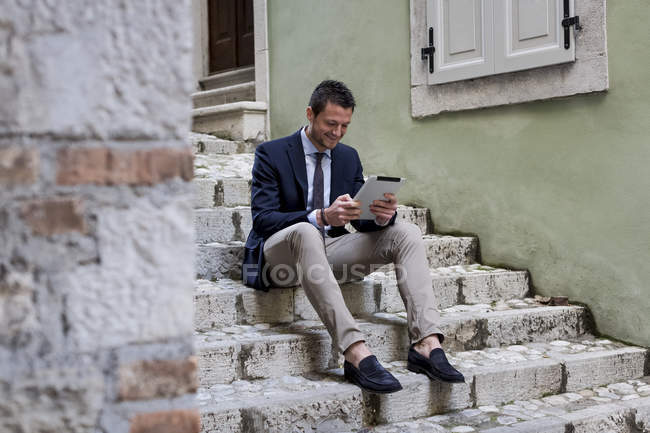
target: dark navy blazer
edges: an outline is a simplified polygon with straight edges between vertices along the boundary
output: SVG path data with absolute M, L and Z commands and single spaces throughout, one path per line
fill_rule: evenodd
M 246 241 L 242 273 L 245 284 L 260 290 L 269 291 L 268 278 L 260 278 L 260 271 L 265 271 L 263 249 L 264 241 L 276 232 L 299 222 L 309 222 L 307 207 L 308 184 L 305 159 L 300 130 L 290 136 L 263 143 L 257 147 L 252 171 L 251 204 L 253 227 Z M 331 165 L 330 204 L 339 196 L 347 193 L 353 198 L 364 183 L 361 163 L 356 149 L 339 142 L 331 152 Z M 364 232 L 381 230 L 383 226 L 379 226 L 372 220 L 356 220 L 350 222 L 357 231 Z M 333 227 L 327 234 L 333 238 L 349 232 L 343 227 Z M 396 214 L 390 221 L 388 225 L 394 224 Z

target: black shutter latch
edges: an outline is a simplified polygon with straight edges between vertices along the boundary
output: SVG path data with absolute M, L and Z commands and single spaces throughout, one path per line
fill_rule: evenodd
M 570 17 L 569 0 L 564 0 L 564 18 L 561 23 L 564 28 L 564 49 L 570 49 L 570 27 L 575 25 L 575 30 L 578 31 L 582 29 L 582 26 L 580 25 L 579 16 Z
M 429 72 L 432 73 L 434 72 L 434 57 L 435 49 L 433 41 L 433 27 L 429 27 L 428 33 L 429 43 L 427 47 L 421 49 L 421 58 L 423 61 L 428 59 L 429 63 Z

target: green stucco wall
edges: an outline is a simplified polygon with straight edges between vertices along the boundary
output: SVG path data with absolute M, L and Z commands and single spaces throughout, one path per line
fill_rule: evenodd
M 649 37 L 650 7 L 646 0 L 609 0 L 607 15 L 610 80 L 609 93 L 575 96 L 570 98 L 446 114 L 418 121 L 410 117 L 409 4 L 408 0 L 269 0 L 270 108 L 272 137 L 287 135 L 306 122 L 304 112 L 312 88 L 322 79 L 331 78 L 346 81 L 359 102 L 345 142 L 359 149 L 366 174 L 400 175 L 410 180 L 399 202 L 431 208 L 436 232 L 474 234 L 479 236 L 482 262 L 530 271 L 536 294 L 565 295 L 592 308 L 599 332 L 650 347 L 650 74 Z

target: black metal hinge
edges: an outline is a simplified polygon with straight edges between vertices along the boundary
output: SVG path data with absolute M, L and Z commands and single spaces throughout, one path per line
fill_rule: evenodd
M 564 28 L 564 49 L 570 49 L 570 27 L 575 25 L 575 30 L 581 30 L 582 26 L 580 25 L 579 16 L 570 17 L 569 0 L 564 0 L 564 18 L 561 23 Z
M 435 49 L 433 41 L 433 27 L 430 27 L 428 32 L 429 42 L 428 47 L 422 48 L 421 51 L 421 59 L 426 61 L 428 57 L 429 65 L 429 72 L 432 73 L 434 72 L 434 57 Z

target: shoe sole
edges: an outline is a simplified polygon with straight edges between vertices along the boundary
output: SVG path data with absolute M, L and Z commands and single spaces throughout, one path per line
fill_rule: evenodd
M 434 375 L 427 370 L 421 367 L 417 366 L 407 365 L 407 369 L 412 372 L 420 374 L 424 374 L 430 378 L 430 379 L 445 383 L 465 383 L 465 380 L 447 380 Z

